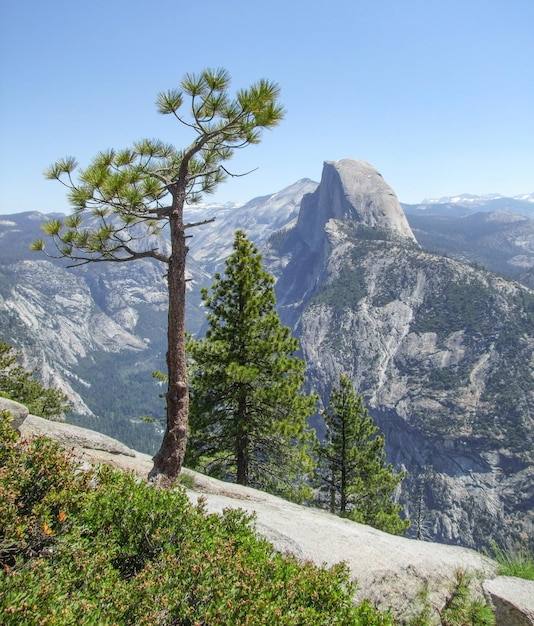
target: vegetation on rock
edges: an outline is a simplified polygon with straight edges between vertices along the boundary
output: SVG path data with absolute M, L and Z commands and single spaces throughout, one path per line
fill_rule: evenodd
M 180 625 L 207 624 L 211 626 L 256 625 L 392 625 L 393 617 L 378 613 L 367 602 L 355 607 L 352 600 L 354 590 L 346 566 L 318 567 L 310 563 L 299 563 L 295 557 L 276 553 L 268 542 L 257 535 L 250 519 L 240 510 L 228 510 L 222 515 L 207 514 L 201 502 L 192 506 L 182 488 L 162 489 L 138 481 L 134 476 L 105 467 L 83 472 L 56 444 L 42 437 L 27 441 L 10 428 L 7 413 L 0 417 L 0 546 L 0 620 L 5 626 L 37 623 L 45 625 L 90 624 Z
M 472 586 L 474 576 L 458 571 L 446 599 L 444 607 L 439 611 L 430 602 L 428 598 L 428 591 L 425 587 L 420 594 L 421 603 L 414 614 L 406 623 L 410 626 L 428 626 L 432 624 L 443 626 L 495 626 L 495 616 L 492 606 L 485 599 L 480 592 L 474 592 Z
M 505 551 L 495 545 L 494 544 L 489 552 L 490 556 L 496 560 L 499 564 L 499 575 L 512 576 L 534 581 L 534 552 L 526 546 L 519 546 L 510 551 Z

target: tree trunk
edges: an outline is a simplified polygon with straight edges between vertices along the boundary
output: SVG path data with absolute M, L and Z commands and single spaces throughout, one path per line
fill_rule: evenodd
M 342 433 L 341 466 L 340 493 L 340 513 L 345 513 L 347 508 L 347 491 L 348 487 L 347 482 L 347 447 L 346 424 L 347 416 L 343 414 L 342 429 Z
M 347 508 L 347 486 L 346 473 L 344 463 L 343 464 L 341 475 L 340 496 L 340 513 L 345 513 Z
M 236 480 L 237 484 L 248 486 L 249 482 L 249 469 L 248 465 L 249 457 L 249 449 L 248 431 L 246 421 L 246 399 L 243 397 L 239 399 L 237 415 L 236 452 L 236 457 L 237 471 Z
M 173 481 L 180 473 L 186 450 L 188 425 L 189 399 L 187 368 L 185 349 L 185 296 L 186 292 L 185 265 L 188 250 L 185 241 L 182 211 L 178 211 L 172 214 L 170 222 L 172 254 L 170 259 L 167 278 L 169 299 L 168 308 L 168 347 L 167 358 L 168 376 L 167 405 L 167 424 L 161 447 L 153 459 L 154 465 L 149 476 L 153 480 L 160 474 Z
M 336 499 L 335 474 L 332 466 L 330 477 L 330 512 L 337 515 L 336 504 Z
M 237 484 L 248 486 L 249 482 L 248 469 L 248 437 L 243 434 L 238 437 L 237 444 L 237 473 L 236 480 Z

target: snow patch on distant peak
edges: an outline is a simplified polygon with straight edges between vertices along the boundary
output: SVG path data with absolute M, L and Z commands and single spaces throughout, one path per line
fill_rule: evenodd
M 447 204 L 470 205 L 479 205 L 494 200 L 510 198 L 514 200 L 526 201 L 534 203 L 534 193 L 511 196 L 505 196 L 499 193 L 476 195 L 464 193 L 453 196 L 448 196 L 437 198 L 433 197 L 424 199 L 420 204 Z
M 454 196 L 449 196 L 437 198 L 427 198 L 422 201 L 422 204 L 478 204 L 482 202 L 503 198 L 502 194 L 494 194 L 474 195 L 465 193 Z

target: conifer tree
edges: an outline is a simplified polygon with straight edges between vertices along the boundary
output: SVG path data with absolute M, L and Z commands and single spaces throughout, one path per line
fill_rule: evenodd
M 299 342 L 291 336 L 289 328 L 282 326 L 275 307 L 274 278 L 262 268 L 260 252 L 248 239 L 243 231 L 236 231 L 232 255 L 227 260 L 224 275 L 216 274 L 210 293 L 206 288 L 202 292 L 202 299 L 208 310 L 208 329 L 204 339 L 190 341 L 187 348 L 191 360 L 190 375 L 191 401 L 190 436 L 186 462 L 189 467 L 196 468 L 218 478 L 252 486 L 293 499 L 303 499 L 309 491 L 305 486 L 305 480 L 312 468 L 314 433 L 307 426 L 307 419 L 314 411 L 316 398 L 302 393 L 305 363 L 294 355 Z
M 317 502 L 334 513 L 394 534 L 402 534 L 410 523 L 399 516 L 401 507 L 394 502 L 393 493 L 404 477 L 404 473 L 396 474 L 392 466 L 385 461 L 384 439 L 364 405 L 362 395 L 357 396 L 348 377 L 342 374 L 338 386 L 332 390 L 329 404 L 323 412 L 327 433 L 322 445 L 318 446 L 318 460 L 316 472 Z
M 94 262 L 125 262 L 148 258 L 165 264 L 168 287 L 167 411 L 166 430 L 150 474 L 153 479 L 160 477 L 173 481 L 180 473 L 186 448 L 189 400 L 185 346 L 185 321 L 186 265 L 188 229 L 203 223 L 187 222 L 184 217 L 184 209 L 200 200 L 203 195 L 211 193 L 232 174 L 226 164 L 235 151 L 260 142 L 262 130 L 274 127 L 284 118 L 284 112 L 278 101 L 280 91 L 278 84 L 262 79 L 247 89 L 240 89 L 233 98 L 229 95 L 230 76 L 225 69 L 207 69 L 198 74 L 186 74 L 178 87 L 159 94 L 156 103 L 159 112 L 173 117 L 194 136 L 187 148 L 179 149 L 160 140 L 144 139 L 123 150 L 110 149 L 99 153 L 85 169 L 77 170 L 77 162 L 72 156 L 59 160 L 45 171 L 45 177 L 60 181 L 66 188 L 74 213 L 63 220 L 53 219 L 43 224 L 43 231 L 54 241 L 56 252 L 49 256 L 71 258 L 74 266 Z M 164 226 L 169 228 L 170 250 L 158 245 L 156 237 Z M 43 238 L 31 245 L 34 250 L 43 250 L 45 246 Z
M 67 398 L 61 390 L 52 388 L 47 388 L 34 376 L 35 372 L 28 371 L 20 364 L 21 354 L 15 351 L 12 346 L 0 341 L 0 395 L 21 403 L 25 405 L 31 414 L 46 418 L 59 418 L 72 409 L 66 402 Z

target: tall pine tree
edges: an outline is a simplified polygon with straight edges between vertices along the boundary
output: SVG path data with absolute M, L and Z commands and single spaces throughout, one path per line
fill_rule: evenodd
M 230 73 L 220 68 L 203 70 L 199 75 L 186 73 L 178 88 L 158 94 L 156 103 L 159 112 L 175 119 L 192 135 L 190 144 L 182 150 L 160 140 L 144 139 L 133 143 L 132 147 L 121 150 L 108 149 L 99 153 L 86 168 L 80 170 L 73 156 L 60 159 L 45 171 L 45 177 L 61 182 L 66 188 L 74 212 L 63 220 L 54 218 L 42 224 L 45 234 L 51 239 L 55 249 L 49 256 L 71 259 L 73 267 L 95 262 L 128 262 L 147 258 L 165 264 L 168 290 L 166 427 L 161 446 L 153 459 L 154 465 L 148 476 L 164 483 L 174 482 L 181 470 L 187 443 L 189 400 L 185 339 L 186 266 L 188 230 L 212 220 L 187 222 L 185 210 L 196 203 L 206 194 L 213 193 L 232 174 L 227 163 L 237 150 L 260 142 L 262 131 L 276 126 L 284 118 L 284 111 L 278 102 L 280 90 L 277 84 L 263 79 L 230 97 Z M 168 226 L 170 250 L 164 245 L 158 246 L 156 235 Z M 45 250 L 45 239 L 39 239 L 31 245 L 34 250 Z
M 402 534 L 410 524 L 399 516 L 401 507 L 394 502 L 393 494 L 405 474 L 396 474 L 392 466 L 385 462 L 384 437 L 378 434 L 378 430 L 364 405 L 362 395 L 357 396 L 348 377 L 342 374 L 338 386 L 332 390 L 329 405 L 323 412 L 327 432 L 325 440 L 318 448 L 318 462 L 316 471 L 318 502 L 334 513 L 394 534 Z
M 275 307 L 274 280 L 262 267 L 260 255 L 255 245 L 249 241 L 243 231 L 236 231 L 233 248 L 234 252 L 227 260 L 224 275 L 217 274 L 210 293 L 206 288 L 202 292 L 202 299 L 208 310 L 208 329 L 204 339 L 190 341 L 187 347 L 190 360 L 190 382 L 191 394 L 190 435 L 186 464 L 218 478 L 258 488 L 300 501 L 309 492 L 305 482 L 313 466 L 312 453 L 314 434 L 307 426 L 307 418 L 314 412 L 316 399 L 301 392 L 304 379 L 305 362 L 294 355 L 298 348 L 298 341 L 291 336 L 289 328 L 282 326 Z

